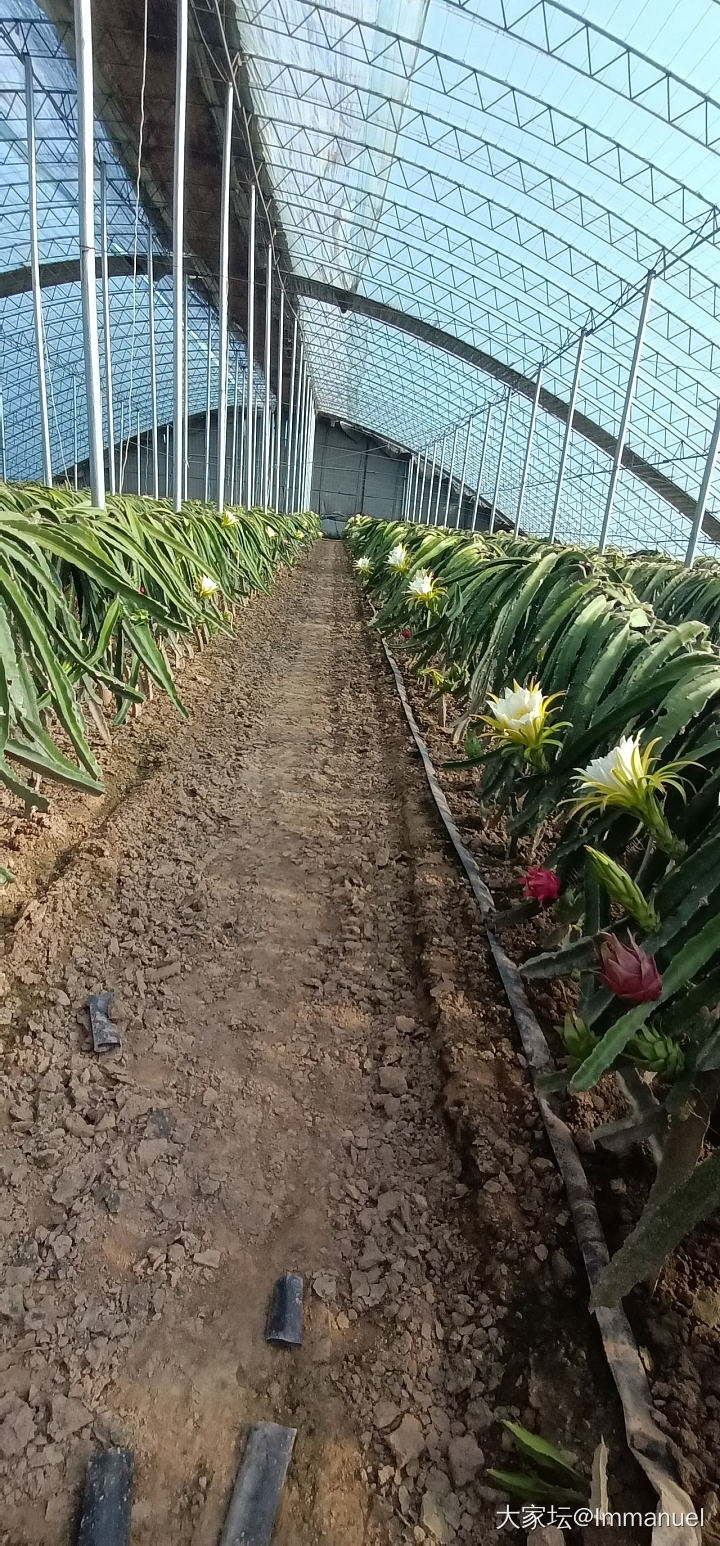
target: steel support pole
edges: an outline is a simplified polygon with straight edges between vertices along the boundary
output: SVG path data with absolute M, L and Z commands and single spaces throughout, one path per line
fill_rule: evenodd
M 310 412 L 310 428 L 308 444 L 307 467 L 307 477 L 305 509 L 310 509 L 312 501 L 312 488 L 314 465 L 314 452 L 316 428 L 316 412 L 314 399 L 311 391 Z
M 247 487 L 248 491 L 247 506 L 252 509 L 253 503 L 254 475 L 254 341 L 255 319 L 255 236 L 256 214 L 256 190 L 254 182 L 250 189 L 250 201 L 248 243 L 248 308 L 247 331 L 247 440 L 246 448 L 247 458 Z
M 548 539 L 552 542 L 555 538 L 560 510 L 565 470 L 572 436 L 572 428 L 579 386 L 586 339 L 586 335 L 583 330 L 579 340 L 565 432 L 561 454 L 552 515 Z
M 37 205 L 36 144 L 34 104 L 34 88 L 31 59 L 27 54 L 24 58 L 27 143 L 31 273 L 36 361 L 40 415 L 43 479 L 47 486 L 52 486 L 52 469 L 50 445 L 45 361 L 42 298 L 40 281 Z
M 417 462 L 413 455 L 408 457 L 408 481 L 406 481 L 405 506 L 405 518 L 410 524 L 413 519 L 413 486 L 416 479 Z
M 437 450 L 438 442 L 433 442 L 433 450 L 430 481 L 428 495 L 428 501 L 426 515 L 426 524 L 431 525 L 431 514 L 433 491 L 434 478 L 437 456 Z
M 226 89 L 221 185 L 219 272 L 219 383 L 217 429 L 217 506 L 220 513 L 224 510 L 226 478 L 227 425 L 228 315 L 230 190 L 232 135 L 233 87 L 231 82 Z M 254 187 L 252 195 L 254 213 Z
M 204 503 L 209 503 L 209 472 L 210 450 L 211 404 L 211 343 L 212 313 L 208 309 L 206 353 L 206 401 L 205 414 L 204 457 L 205 462 L 204 473 Z
M 233 406 L 232 429 L 230 475 L 230 502 L 233 506 L 235 502 L 235 485 L 238 424 L 238 397 L 239 375 L 239 358 L 236 352 L 235 359 L 233 394 Z
M 640 362 L 646 331 L 654 284 L 654 276 L 651 272 L 647 277 L 636 335 L 632 361 L 615 449 L 600 536 L 598 550 L 602 554 L 605 550 L 615 497 L 627 436 L 632 406 L 636 389 Z
M 119 455 L 118 472 L 118 490 L 121 495 L 123 492 L 124 474 L 123 463 L 124 418 L 124 402 L 121 402 L 120 421 Z
M 410 516 L 412 523 L 416 524 L 417 502 L 420 480 L 421 453 L 418 452 L 415 459 L 415 473 L 413 487 Z
M 445 434 L 442 439 L 442 443 L 439 461 L 439 475 L 434 518 L 433 524 L 437 527 L 439 518 L 440 497 L 441 495 L 443 471 L 447 437 Z
M 489 435 L 493 412 L 493 408 L 489 407 L 488 412 L 483 440 L 474 507 L 473 514 L 472 530 L 477 530 L 477 520 L 486 455 L 489 441 Z
M 412 459 L 408 458 L 404 464 L 401 506 L 401 523 L 406 523 L 408 518 L 408 508 L 410 489 L 410 482 L 412 470 Z
M 245 376 L 243 376 L 241 395 L 239 427 L 239 442 L 237 487 L 238 503 L 242 503 L 242 498 L 244 471 L 245 422 L 246 404 L 246 383 Z
M 309 474 L 310 449 L 312 437 L 313 403 L 312 388 L 308 372 L 306 392 L 306 409 L 304 447 L 304 477 L 303 481 L 301 511 L 306 510 L 309 506 L 309 494 L 308 490 Z
M 165 497 L 170 498 L 170 428 L 169 424 L 165 426 Z
M 181 510 L 184 484 L 184 448 L 183 444 L 184 410 L 184 209 L 188 34 L 188 0 L 176 0 L 176 56 L 173 197 L 173 312 L 174 316 L 173 361 L 174 395 L 173 462 L 174 502 L 176 511 Z
M 159 453 L 157 411 L 157 374 L 155 328 L 154 275 L 154 259 L 152 233 L 149 229 L 147 254 L 148 270 L 148 314 L 150 358 L 151 416 L 152 482 L 153 497 L 157 500 L 159 496 Z
M 185 281 L 184 310 L 184 345 L 183 378 L 183 497 L 187 501 L 188 495 L 189 465 L 189 318 L 189 285 L 186 277 Z
M 512 393 L 508 390 L 502 426 L 501 436 L 493 497 L 490 515 L 489 530 L 492 534 L 494 530 L 503 465 L 507 431 L 512 401 Z
M 462 517 L 462 508 L 465 489 L 468 459 L 472 428 L 474 420 L 472 415 L 468 422 L 466 439 L 463 460 L 459 493 L 456 529 L 460 529 L 460 525 Z
M 693 565 L 709 495 L 716 467 L 720 445 L 720 403 L 718 403 L 717 413 L 708 451 L 685 558 L 685 564 L 689 569 Z
M 91 495 L 92 505 L 102 509 L 105 505 L 105 481 L 96 278 L 94 167 L 94 102 L 91 0 L 74 0 L 74 20 L 78 105 L 78 173 L 81 293 Z
M 417 489 L 419 474 L 420 457 L 418 452 L 412 459 L 411 464 L 411 471 L 410 490 L 408 504 L 408 519 L 410 523 L 414 523 L 415 498 L 415 493 Z
M 305 425 L 305 417 L 307 398 L 307 368 L 303 349 L 302 359 L 301 384 L 298 401 L 298 435 L 296 475 L 294 489 L 294 503 L 293 508 L 295 512 L 300 510 L 302 499 L 302 490 Z
M 454 431 L 449 472 L 447 493 L 445 506 L 444 525 L 448 526 L 448 521 L 453 477 L 458 435 L 458 428 L 456 427 Z
M 140 494 L 141 490 L 141 425 L 140 414 L 138 411 L 136 425 L 136 438 L 137 484 L 137 493 Z
M 305 364 L 303 382 L 303 391 L 301 403 L 301 412 L 298 469 L 298 479 L 296 497 L 298 511 L 302 511 L 304 507 L 304 498 L 309 412 L 309 398 L 310 392 L 309 377 L 306 361 Z
M 283 359 L 284 337 L 285 297 L 284 289 L 281 284 L 280 292 L 279 328 L 278 339 L 276 396 L 276 419 L 275 464 L 274 469 L 275 481 L 274 507 L 277 513 L 280 509 L 280 469 L 282 434 Z
M 298 322 L 296 314 L 293 320 L 293 330 L 289 401 L 287 425 L 286 465 L 285 472 L 283 509 L 288 512 L 290 507 L 291 460 L 293 443 L 293 419 L 295 399 Z
M 423 469 L 421 477 L 418 478 L 418 484 L 416 490 L 415 507 L 417 522 L 421 524 L 422 518 L 422 509 L 425 490 L 425 485 L 428 456 L 427 448 L 426 447 L 423 456 Z
M 269 458 L 270 436 L 270 379 L 271 357 L 272 303 L 272 246 L 268 245 L 266 256 L 265 310 L 264 372 L 265 376 L 264 393 L 262 498 L 264 512 L 267 516 L 269 505 L 269 483 L 270 471 Z
M 539 367 L 532 407 L 527 440 L 514 526 L 514 536 L 518 535 L 528 476 L 540 397 L 543 373 L 543 366 Z
M 302 398 L 304 389 L 304 347 L 301 341 L 299 354 L 298 377 L 296 396 L 294 440 L 290 500 L 290 512 L 295 513 L 297 509 L 296 497 L 297 483 L 297 470 L 299 455 L 299 448 L 301 421 Z
M 74 490 L 78 491 L 78 390 L 77 377 L 73 374 L 73 422 Z M 3 457 L 3 480 L 6 480 L 5 455 L 5 445 L 4 416 L 3 414 L 2 427 Z M 0 413 L 2 413 L 2 404 L 0 400 Z
M 115 448 L 112 365 L 111 327 L 109 294 L 108 238 L 107 231 L 107 174 L 105 162 L 103 162 L 100 169 L 101 223 L 101 259 L 104 347 L 105 375 L 105 398 L 107 419 L 109 492 L 114 495 L 116 489 Z

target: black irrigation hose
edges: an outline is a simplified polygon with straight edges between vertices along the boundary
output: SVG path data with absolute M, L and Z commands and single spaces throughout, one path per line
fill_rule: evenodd
M 133 1472 L 133 1457 L 128 1449 L 112 1448 L 95 1453 L 87 1464 L 82 1514 L 77 1546 L 129 1546 Z
M 422 761 L 429 788 L 454 849 L 462 865 L 479 906 L 491 952 L 518 1029 L 538 1106 L 564 1184 L 576 1235 L 591 1288 L 608 1261 L 609 1253 L 592 1192 L 571 1132 L 556 1109 L 554 1100 L 538 1087 L 539 1076 L 555 1070 L 546 1037 L 530 1005 L 519 970 L 486 924 L 494 909 L 494 900 L 454 821 L 425 742 L 414 716 L 400 670 L 384 638 L 383 646 L 408 724 Z M 621 1305 L 613 1309 L 598 1308 L 594 1311 L 607 1361 L 622 1404 L 628 1446 L 657 1493 L 659 1510 L 685 1517 L 693 1513 L 692 1501 L 676 1479 L 667 1438 L 655 1422 L 649 1384 L 628 1319 Z M 672 1528 L 673 1546 L 701 1546 L 701 1528 L 686 1524 Z M 661 1546 L 667 1537 L 661 1524 L 653 1530 L 653 1546 Z

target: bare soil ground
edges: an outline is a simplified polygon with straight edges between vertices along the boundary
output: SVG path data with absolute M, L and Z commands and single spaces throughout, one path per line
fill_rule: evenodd
M 377 1546 L 455 1541 L 480 1546 L 498 1540 L 498 1503 L 485 1468 L 505 1458 L 500 1419 L 512 1415 L 575 1451 L 586 1467 L 602 1431 L 610 1447 L 614 1507 L 649 1507 L 640 1479 L 623 1458 L 619 1413 L 589 1316 L 566 1211 L 507 1015 L 493 988 L 475 915 L 442 837 L 376 642 L 369 636 L 342 546 L 324 541 L 305 564 L 247 610 L 235 640 L 216 640 L 183 674 L 188 726 L 161 701 L 120 734 L 109 759 L 105 802 L 61 795 L 48 827 L 16 823 L 10 859 L 19 881 L 5 896 L 0 1100 L 0 1541 L 6 1546 L 58 1546 L 74 1538 L 84 1462 L 99 1442 L 127 1442 L 137 1457 L 133 1545 L 209 1546 L 218 1539 L 247 1423 L 267 1417 L 299 1428 L 276 1538 L 277 1546 Z M 271 1284 L 283 1270 L 299 1270 L 307 1280 L 305 1345 L 294 1354 L 267 1347 L 263 1333 Z M 87 995 L 111 987 L 124 1048 L 100 1058 L 90 1050 Z

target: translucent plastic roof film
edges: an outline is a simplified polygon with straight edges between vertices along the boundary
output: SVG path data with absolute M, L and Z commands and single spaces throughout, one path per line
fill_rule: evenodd
M 30 248 L 24 54 L 32 59 L 37 156 L 37 191 L 40 265 L 78 258 L 76 75 L 53 26 L 31 0 L 5 0 L 0 15 L 0 275 L 10 276 L 28 267 Z M 99 171 L 106 166 L 108 243 L 110 258 L 128 258 L 127 273 L 110 278 L 110 305 L 115 442 L 151 427 L 148 282 L 143 268 L 148 246 L 148 226 L 131 182 L 118 162 L 101 123 L 96 123 L 98 252 L 100 236 Z M 42 298 L 52 464 L 55 475 L 76 462 L 89 455 L 83 379 L 83 351 L 80 287 L 77 281 L 43 285 Z M 2 454 L 7 477 L 38 478 L 43 470 L 31 292 L 27 287 L 0 299 L 0 378 L 4 423 Z M 217 321 L 190 284 L 188 288 L 188 413 L 205 411 L 208 353 L 210 349 L 212 406 L 218 399 Z M 161 425 L 172 419 L 172 279 L 166 272 L 154 284 L 158 420 Z M 236 360 L 244 373 L 245 351 L 234 343 L 230 368 L 230 403 L 233 399 Z M 106 404 L 104 346 L 100 310 L 103 400 Z M 154 240 L 155 258 L 167 258 L 166 250 Z M 103 435 L 108 445 L 107 413 Z
M 240 35 L 263 152 L 293 276 L 309 296 L 302 315 L 319 407 L 420 451 L 448 430 L 447 465 L 454 426 L 503 393 L 503 366 L 534 380 L 542 364 L 544 388 L 568 404 L 580 332 L 588 331 L 576 409 L 613 437 L 618 433 L 647 273 L 657 274 L 626 444 L 695 502 L 715 419 L 719 362 L 717 212 L 712 193 L 720 186 L 720 6 L 712 0 L 584 0 L 573 7 L 542 0 L 352 0 L 329 6 L 308 0 L 235 0 Z M 611 535 L 616 542 L 685 552 L 689 517 L 624 468 L 617 489 Z M 610 471 L 609 457 L 575 431 L 567 461 L 558 535 L 597 539 Z M 546 531 L 565 426 L 540 411 L 523 510 L 523 526 Z M 416 329 L 433 328 L 492 357 L 489 373 L 319 295 L 323 286 L 404 314 Z M 498 507 L 512 518 L 527 437 L 531 399 L 513 392 Z M 482 493 L 494 492 L 493 454 L 487 451 Z

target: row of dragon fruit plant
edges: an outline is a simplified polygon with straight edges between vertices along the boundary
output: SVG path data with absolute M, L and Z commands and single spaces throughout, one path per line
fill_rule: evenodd
M 109 739 L 108 716 L 118 725 L 159 686 L 184 713 L 171 668 L 218 632 L 231 632 L 237 611 L 255 591 L 268 591 L 282 566 L 297 561 L 320 531 L 314 514 L 266 516 L 261 510 L 227 509 L 221 517 L 213 506 L 191 501 L 177 514 L 167 500 L 113 496 L 104 511 L 91 507 L 89 493 L 29 484 L 0 484 L 0 784 L 26 806 L 48 811 L 49 799 L 40 789 L 40 780 L 63 783 L 96 793 L 103 792 L 102 770 L 89 739 L 88 724 L 101 741 Z M 0 884 L 14 877 L 0 865 Z
M 708 1126 L 720 1091 L 720 731 L 716 718 L 720 691 L 720 657 L 712 636 L 720 569 L 710 564 L 694 580 L 691 597 L 710 622 L 677 616 L 681 579 L 665 559 L 640 565 L 623 556 L 502 536 L 478 536 L 356 517 L 347 528 L 357 575 L 376 608 L 376 627 L 394 637 L 408 667 L 453 705 L 454 730 L 465 754 L 450 766 L 477 769 L 477 795 L 483 806 L 504 808 L 511 852 L 521 839 L 533 858 L 542 850 L 543 864 L 531 865 L 523 878 L 526 912 L 551 909 L 565 936 L 562 944 L 522 963 L 527 979 L 566 976 L 577 984 L 576 1010 L 557 1029 L 564 1047 L 562 1081 L 574 1092 L 590 1090 L 608 1071 L 632 1064 L 643 1072 L 644 1111 L 612 1127 L 615 1146 L 656 1138 L 663 1151 L 644 1216 L 595 1288 L 594 1303 L 615 1303 L 635 1282 L 653 1275 L 687 1231 L 720 1203 L 720 1149 L 707 1153 Z M 673 621 L 664 621 L 642 595 L 644 589 L 673 594 Z

